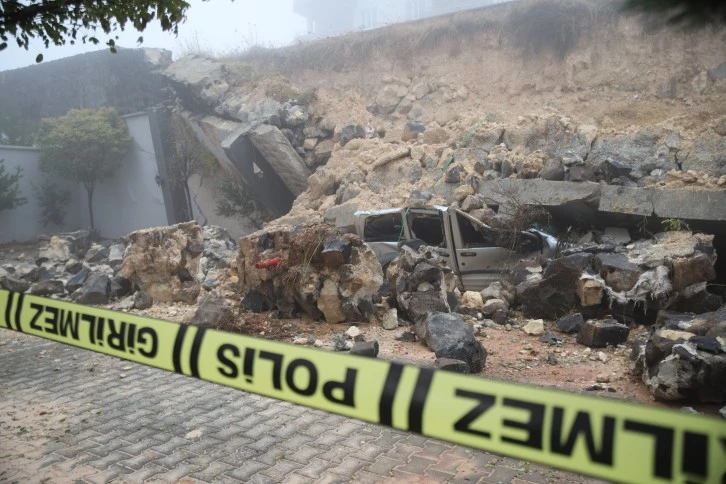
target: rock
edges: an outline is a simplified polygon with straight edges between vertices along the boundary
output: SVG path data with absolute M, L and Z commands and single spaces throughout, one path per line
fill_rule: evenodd
M 180 224 L 141 230 L 128 235 L 130 244 L 126 250 L 126 256 L 119 270 L 119 274 L 150 294 L 155 302 L 171 302 L 179 299 L 178 295 L 182 290 L 182 282 L 178 275 L 185 270 L 190 274 L 198 274 L 199 262 L 204 249 L 201 229 L 195 221 Z
M 615 319 L 601 321 L 597 320 L 589 320 L 584 323 L 577 336 L 577 343 L 591 347 L 599 348 L 609 346 L 607 345 L 616 346 L 626 342 L 629 334 L 630 329 L 628 326 L 618 323 Z
M 545 331 L 544 321 L 540 319 L 538 320 L 530 320 L 526 325 L 521 328 L 526 334 L 534 336 L 538 336 L 543 335 Z
M 333 347 L 334 351 L 347 351 L 351 349 L 354 344 L 347 340 L 345 334 L 335 334 L 332 338 Z
M 283 133 L 276 127 L 269 125 L 263 125 L 256 128 L 248 135 L 249 139 L 265 159 L 286 186 L 294 196 L 300 196 L 307 188 L 308 177 L 312 174 Z
M 76 300 L 79 304 L 100 305 L 107 304 L 109 300 L 110 288 L 111 281 L 108 275 L 100 273 L 91 273 L 88 277 L 84 284 L 78 291 L 79 294 Z
M 414 342 L 416 341 L 416 337 L 415 333 L 410 332 L 406 331 L 395 337 L 396 341 L 409 342 Z
M 406 87 L 394 84 L 390 84 L 385 86 L 376 99 L 373 111 L 375 114 L 385 115 L 393 113 L 398 105 L 407 93 L 408 91 Z
M 137 291 L 133 297 L 133 305 L 134 309 L 140 310 L 144 310 L 152 307 L 154 302 L 152 296 L 144 291 Z
M 614 227 L 605 227 L 605 232 L 601 237 L 601 242 L 604 244 L 625 245 L 631 242 L 632 240 L 628 231 L 626 228 Z
M 0 286 L 9 291 L 20 293 L 23 293 L 29 290 L 31 283 L 27 281 L 10 276 L 5 277 L 0 279 Z
M 551 345 L 555 345 L 560 344 L 564 341 L 554 333 L 550 332 L 551 331 L 546 331 L 539 339 L 540 342 L 545 343 Z
M 555 181 L 560 181 L 564 180 L 565 175 L 565 171 L 561 161 L 557 160 L 549 160 L 539 175 L 541 179 Z
M 448 358 L 437 358 L 434 363 L 435 368 L 445 371 L 448 371 L 458 373 L 469 374 L 470 370 L 469 365 L 464 361 Z
M 596 382 L 599 383 L 609 383 L 610 381 L 610 376 L 606 373 L 601 373 L 596 376 Z
M 419 122 L 415 121 L 410 121 L 405 124 L 402 135 L 402 141 L 406 142 L 417 139 L 418 135 L 426 131 L 425 125 Z
M 326 139 L 317 144 L 314 157 L 316 164 L 325 164 L 329 159 L 332 155 L 333 150 L 335 145 L 332 140 Z
M 711 257 L 704 253 L 700 252 L 690 257 L 677 258 L 672 261 L 673 267 L 672 285 L 674 290 L 678 291 L 692 285 L 706 281 L 714 280 L 716 276 L 714 262 Z
M 345 333 L 348 338 L 353 339 L 354 339 L 361 335 L 361 333 L 360 329 L 356 326 L 350 326 L 346 333 Z
M 449 312 L 450 309 L 446 300 L 442 298 L 440 293 L 436 292 L 427 292 L 423 293 L 419 292 L 415 292 L 411 294 L 406 313 L 409 319 L 415 322 L 421 320 L 427 316 L 427 314 L 434 312 Z
M 484 204 L 480 197 L 476 196 L 468 196 L 461 204 L 461 210 L 468 212 L 481 209 L 484 207 Z
M 49 241 L 40 244 L 38 260 L 49 261 L 66 262 L 71 258 L 73 246 L 71 241 L 56 235 L 50 237 Z
M 109 294 L 109 299 L 119 299 L 131 294 L 132 286 L 131 282 L 120 275 L 115 275 L 111 280 Z
M 66 284 L 66 288 L 70 294 L 81 288 L 86 281 L 86 280 L 91 273 L 90 269 L 84 267 L 71 278 Z
M 578 307 L 580 300 L 576 290 L 577 282 L 589 266 L 593 258 L 593 254 L 577 253 L 556 259 L 548 264 L 541 277 L 529 276 L 517 286 L 516 290 L 518 299 L 521 303 L 524 314 L 530 317 L 542 317 L 550 319 L 556 319 Z
M 564 316 L 559 319 L 557 323 L 557 327 L 558 331 L 569 334 L 575 333 L 579 332 L 584 322 L 583 316 L 579 313 L 575 313 L 570 315 Z
M 263 294 L 258 291 L 254 289 L 247 290 L 247 292 L 241 302 L 243 307 L 247 310 L 256 313 L 260 313 L 265 312 L 270 310 L 270 306 L 266 298 Z
M 382 319 L 382 327 L 387 330 L 392 330 L 397 329 L 399 325 L 398 318 L 398 312 L 396 308 L 392 308 L 387 311 L 384 315 Z
M 552 354 L 548 354 L 547 359 L 547 363 L 551 365 L 557 365 L 558 363 L 557 358 Z
M 124 244 L 114 244 L 109 247 L 108 251 L 108 265 L 114 268 L 118 267 L 123 261 L 125 248 Z
M 327 322 L 332 323 L 338 323 L 348 320 L 343 310 L 337 283 L 331 279 L 326 279 L 323 284 L 317 304 L 317 308 L 322 312 Z
M 721 343 L 719 342 L 717 338 L 708 336 L 702 336 L 696 335 L 688 339 L 689 343 L 699 350 L 708 352 L 716 354 L 722 351 Z
M 633 288 L 638 279 L 644 271 L 636 264 L 630 262 L 625 254 L 598 254 L 595 258 L 595 267 L 606 282 L 614 291 L 621 292 L 626 292 Z
M 173 300 L 175 302 L 181 302 L 190 305 L 195 305 L 199 296 L 201 292 L 201 285 L 195 281 L 183 281 L 180 290 L 175 293 Z
M 456 184 L 460 183 L 462 179 L 463 169 L 459 166 L 453 166 L 446 171 L 445 178 L 445 182 L 451 184 Z
M 354 139 L 361 139 L 365 138 L 365 130 L 363 126 L 354 124 L 349 124 L 344 126 L 340 134 L 339 139 L 341 146 L 345 146 L 348 142 Z
M 429 263 L 424 261 L 417 264 L 410 276 L 409 282 L 412 287 L 416 287 L 425 282 L 434 283 L 439 282 L 442 276 L 442 272 L 440 268 L 434 266 Z
M 322 256 L 326 266 L 332 269 L 337 269 L 344 264 L 349 264 L 352 251 L 351 241 L 340 237 L 333 237 L 324 241 L 323 245 Z
M 456 359 L 466 362 L 471 373 L 479 373 L 484 368 L 487 352 L 475 337 L 473 328 L 464 322 L 460 315 L 440 312 L 431 312 L 415 324 L 415 330 L 417 335 L 435 354 L 437 358 L 447 358 Z
M 598 352 L 596 356 L 598 361 L 600 361 L 604 363 L 607 362 L 608 358 L 606 354 L 605 353 L 601 351 L 602 352 Z
M 38 282 L 32 284 L 27 291 L 30 294 L 41 296 L 48 296 L 65 294 L 65 285 L 63 281 L 51 279 Z
M 103 245 L 97 244 L 92 244 L 88 251 L 86 252 L 85 257 L 85 261 L 90 264 L 98 264 L 103 263 L 107 261 L 109 257 L 109 249 Z
M 234 318 L 233 312 L 226 300 L 223 296 L 212 292 L 205 295 L 200 299 L 198 307 L 190 323 L 203 327 L 223 328 L 233 322 Z
M 484 307 L 484 303 L 481 294 L 478 292 L 470 291 L 466 291 L 462 296 L 460 302 L 460 308 L 472 311 L 481 311 Z
M 360 342 L 354 343 L 350 350 L 350 354 L 360 356 L 367 357 L 376 358 L 379 352 L 379 343 L 376 341 L 368 341 L 366 342 Z
M 467 184 L 457 187 L 454 191 L 454 198 L 460 203 L 464 201 L 468 197 L 474 195 L 474 190 L 472 186 Z
M 75 259 L 71 258 L 66 262 L 64 267 L 65 271 L 72 275 L 76 274 L 84 268 L 83 263 Z
M 484 316 L 489 316 L 493 315 L 496 311 L 502 311 L 506 312 L 509 308 L 506 302 L 500 299 L 490 299 L 484 302 L 480 310 Z
M 601 305 L 605 289 L 603 284 L 600 280 L 590 277 L 583 276 L 577 281 L 576 292 L 580 300 L 581 307 L 588 307 Z

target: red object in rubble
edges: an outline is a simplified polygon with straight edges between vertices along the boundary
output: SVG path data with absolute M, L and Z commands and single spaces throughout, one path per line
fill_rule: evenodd
M 282 258 L 276 257 L 278 258 L 275 258 L 264 261 L 257 262 L 255 265 L 256 268 L 260 269 L 273 267 L 278 265 L 282 262 Z

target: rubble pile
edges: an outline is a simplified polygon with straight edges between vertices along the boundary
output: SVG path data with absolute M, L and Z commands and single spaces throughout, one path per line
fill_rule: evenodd
M 425 318 L 428 313 L 439 312 L 447 313 L 452 312 L 452 304 L 456 305 L 456 298 L 454 294 L 456 287 L 456 277 L 453 272 L 439 256 L 424 248 L 417 251 L 408 246 L 404 245 L 400 254 L 392 261 L 388 267 L 386 275 L 397 304 L 400 316 L 416 324 Z
M 323 319 L 330 323 L 351 322 L 366 322 L 375 312 L 374 301 L 383 282 L 383 272 L 374 252 L 353 234 L 340 234 L 330 226 L 318 224 L 309 226 L 262 231 L 241 240 L 237 262 L 240 288 L 244 296 L 243 305 L 246 309 L 258 312 L 275 309 L 281 317 L 292 317 L 302 311 L 315 320 Z
M 577 310 L 587 318 L 595 318 L 610 314 L 622 323 L 633 324 L 653 323 L 659 309 L 665 309 L 677 306 L 686 311 L 703 312 L 704 307 L 711 309 L 723 305 L 721 298 L 706 291 L 706 284 L 716 277 L 714 266 L 716 259 L 712 235 L 673 231 L 656 234 L 653 239 L 624 244 L 620 243 L 588 244 L 565 250 L 563 257 L 553 260 L 544 267 L 528 262 L 515 269 L 516 291 L 524 313 L 529 316 L 555 319 Z
M 650 328 L 650 333 L 645 341 L 636 342 L 633 352 L 633 374 L 641 377 L 651 393 L 657 398 L 663 400 L 685 400 L 707 403 L 715 403 L 722 404 L 726 402 L 726 306 L 717 311 L 698 315 L 673 313 L 661 310 L 656 324 Z
M 145 310 L 157 303 L 178 302 L 195 306 L 200 293 L 216 290 L 236 281 L 229 270 L 235 262 L 236 244 L 224 228 L 212 226 L 201 228 L 194 221 L 173 226 L 147 229 L 131 233 L 123 240 L 103 240 L 84 230 L 40 238 L 36 258 L 34 248 L 11 258 L 6 254 L 0 266 L 0 287 L 14 291 L 69 300 L 83 304 L 98 305 L 113 304 L 115 310 Z

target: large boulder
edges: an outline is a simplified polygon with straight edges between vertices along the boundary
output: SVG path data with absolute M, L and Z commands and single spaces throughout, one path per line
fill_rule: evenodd
M 65 262 L 69 260 L 73 253 L 73 248 L 72 241 L 62 237 L 53 235 L 48 241 L 42 242 L 39 248 L 38 260 L 43 261 Z
M 555 319 L 568 313 L 574 308 L 579 307 L 580 299 L 577 293 L 577 283 L 592 261 L 594 255 L 585 253 L 577 253 L 552 261 L 547 267 L 540 278 L 535 277 L 524 281 L 517 286 L 517 295 L 522 304 L 525 315 L 529 317 L 542 317 L 550 319 Z
M 447 358 L 466 362 L 470 373 L 477 373 L 483 370 L 486 360 L 487 352 L 475 336 L 473 328 L 465 322 L 460 315 L 453 313 L 430 312 L 423 319 L 416 323 L 415 328 L 416 335 L 434 352 L 437 358 Z
M 126 255 L 119 271 L 122 276 L 149 294 L 155 302 L 169 302 L 185 299 L 183 283 L 188 279 L 188 274 L 197 274 L 201 255 L 204 249 L 201 229 L 195 221 L 180 224 L 141 230 L 132 233 L 127 236 L 130 243 L 126 251 Z

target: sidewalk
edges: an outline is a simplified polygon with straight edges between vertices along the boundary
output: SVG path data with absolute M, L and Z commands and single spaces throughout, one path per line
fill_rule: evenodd
M 576 475 L 342 417 L 243 392 L 5 330 L 0 330 L 0 394 L 2 398 L 0 417 L 0 482 L 179 482 L 322 483 L 343 482 L 409 482 L 496 483 L 597 482 Z

